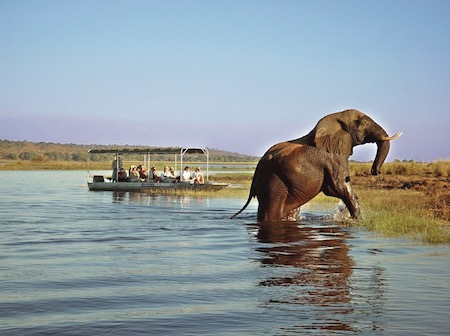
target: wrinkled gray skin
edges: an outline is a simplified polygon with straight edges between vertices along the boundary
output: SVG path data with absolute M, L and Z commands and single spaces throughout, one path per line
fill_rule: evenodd
M 321 119 L 313 130 L 303 137 L 274 145 L 266 152 L 257 165 L 253 179 L 248 200 L 242 209 L 231 218 L 235 217 L 245 209 L 253 197 L 257 197 L 259 203 L 258 210 L 258 221 L 295 220 L 301 206 L 313 198 L 321 191 L 326 195 L 340 198 L 346 205 L 352 217 L 356 218 L 360 215 L 358 199 L 352 190 L 348 170 L 348 157 L 353 153 L 353 147 L 361 144 L 373 142 L 378 146 L 377 153 L 370 172 L 377 176 L 388 154 L 390 146 L 387 134 L 384 129 L 363 113 L 356 110 L 346 110 L 328 115 Z
M 244 208 L 231 218 L 233 218 L 245 209 L 253 196 L 258 197 L 258 221 L 265 221 L 296 220 L 300 207 L 322 191 L 326 195 L 339 198 L 345 203 L 352 217 L 357 218 L 360 214 L 358 198 L 351 187 L 348 169 L 348 161 L 345 156 L 324 151 L 312 146 L 304 145 L 288 142 L 284 142 L 275 145 L 267 151 L 258 163 L 252 183 L 249 198 Z
M 331 153 L 341 154 L 347 157 L 351 156 L 353 152 L 353 147 L 359 145 L 367 143 L 376 143 L 378 148 L 371 170 L 372 175 L 376 175 L 380 174 L 380 169 L 388 154 L 390 147 L 390 140 L 381 140 L 388 135 L 384 129 L 369 117 L 360 111 L 353 109 L 343 111 L 327 115 L 321 119 L 310 133 L 300 138 L 289 141 L 293 143 L 305 144 L 319 148 Z

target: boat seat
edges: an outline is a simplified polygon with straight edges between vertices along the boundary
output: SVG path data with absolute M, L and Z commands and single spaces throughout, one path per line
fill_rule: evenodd
M 93 178 L 93 182 L 104 182 L 105 180 L 104 181 L 104 176 L 100 175 L 94 175 Z

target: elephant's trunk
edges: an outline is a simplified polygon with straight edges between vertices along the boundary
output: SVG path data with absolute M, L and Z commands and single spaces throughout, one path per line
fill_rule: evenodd
M 374 137 L 372 142 L 376 142 L 378 147 L 376 156 L 373 164 L 371 170 L 372 175 L 380 175 L 380 169 L 386 158 L 388 154 L 390 147 L 390 141 L 394 140 L 401 136 L 402 132 L 398 132 L 392 136 L 388 136 L 386 132 L 379 126 L 377 125 L 380 128 Z
M 381 167 L 385 160 L 388 154 L 390 147 L 390 141 L 386 140 L 381 140 L 376 142 L 378 147 L 377 150 L 376 156 L 371 169 L 371 174 L 374 175 L 379 175 Z
M 390 141 L 391 141 L 401 136 L 402 132 L 397 132 L 394 136 L 389 136 L 385 130 L 381 126 L 374 122 L 373 123 L 372 128 L 369 132 L 364 142 L 375 142 L 378 146 L 376 156 L 371 169 L 371 175 L 379 175 L 381 167 L 383 164 L 389 152 L 390 146 Z

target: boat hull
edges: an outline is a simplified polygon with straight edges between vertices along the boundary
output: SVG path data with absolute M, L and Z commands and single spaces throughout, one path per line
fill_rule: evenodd
M 167 183 L 159 182 L 161 183 L 151 182 L 118 182 L 114 183 L 110 182 L 89 182 L 88 185 L 89 190 L 96 191 L 117 191 L 130 192 L 135 191 L 153 193 L 167 193 L 185 191 L 217 191 L 227 187 L 228 184 L 222 183 L 216 183 L 208 182 L 204 184 L 184 183 Z

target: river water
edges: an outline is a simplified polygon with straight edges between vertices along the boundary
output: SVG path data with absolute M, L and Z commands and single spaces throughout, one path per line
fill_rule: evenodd
M 446 335 L 450 327 L 450 248 L 446 246 L 424 246 L 407 240 L 382 238 L 361 229 L 344 227 L 330 220 L 326 212 L 305 208 L 302 220 L 295 224 L 259 225 L 255 222 L 257 202 L 252 202 L 246 212 L 234 220 L 227 219 L 242 206 L 245 200 L 208 197 L 154 196 L 136 193 L 89 192 L 86 186 L 86 173 L 78 171 L 51 171 L 9 172 L 1 171 L 0 176 L 0 335 L 7 335 L 216 335 L 290 335 L 294 334 L 373 335 Z

